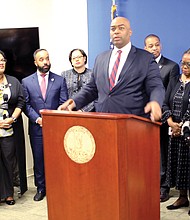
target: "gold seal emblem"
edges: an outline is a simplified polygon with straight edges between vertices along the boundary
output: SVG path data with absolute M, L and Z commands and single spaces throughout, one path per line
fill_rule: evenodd
M 95 153 L 95 141 L 93 136 L 89 130 L 82 126 L 74 126 L 70 128 L 69 128 L 66 133 L 64 137 L 64 148 L 69 158 L 75 162 L 80 164 L 89 162 L 93 157 Z

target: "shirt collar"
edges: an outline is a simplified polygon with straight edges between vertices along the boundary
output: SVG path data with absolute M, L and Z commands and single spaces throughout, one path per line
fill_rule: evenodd
M 123 54 L 124 51 L 128 53 L 129 53 L 130 49 L 131 51 L 131 47 L 132 45 L 130 41 L 128 44 L 123 47 L 119 49 L 116 47 L 114 47 L 113 52 L 115 54 L 117 54 L 118 50 L 121 50 Z
M 40 70 L 37 69 L 37 74 L 39 77 L 42 73 L 38 71 Z M 46 76 L 49 75 L 49 70 L 46 74 Z
M 158 64 L 161 58 L 161 54 L 155 59 L 155 60 Z
M 79 73 L 73 68 L 73 73 L 76 74 L 80 74 L 78 75 L 82 74 L 81 75 L 85 73 L 86 71 L 86 67 L 85 70 L 83 72 Z

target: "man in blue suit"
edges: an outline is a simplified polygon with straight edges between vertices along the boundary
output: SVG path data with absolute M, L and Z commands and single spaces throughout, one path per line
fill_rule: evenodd
M 149 118 L 153 121 L 158 121 L 161 117 L 161 107 L 164 99 L 165 91 L 160 75 L 159 69 L 153 57 L 153 55 L 146 51 L 135 47 L 131 44 L 130 39 L 132 32 L 128 19 L 121 17 L 117 17 L 111 22 L 110 34 L 114 48 L 113 50 L 107 51 L 99 55 L 96 59 L 91 80 L 73 99 L 66 102 L 57 109 L 62 110 L 67 109 L 71 110 L 75 107 L 79 109 L 96 99 L 95 106 L 96 112 L 125 113 L 128 114 L 133 114 L 144 117 Z M 110 90 L 110 77 L 116 59 L 118 55 L 118 50 L 122 51 L 120 60 L 115 80 L 114 87 Z
M 34 62 L 38 70 L 33 74 L 23 79 L 22 82 L 24 92 L 26 100 L 26 108 L 25 113 L 29 119 L 29 129 L 30 141 L 33 155 L 34 165 L 34 174 L 35 184 L 37 187 L 37 192 L 34 197 L 34 201 L 39 201 L 43 199 L 46 194 L 45 180 L 44 163 L 43 145 L 42 128 L 42 120 L 40 110 L 45 109 L 49 109 L 53 110 L 57 109 L 59 105 L 66 101 L 68 98 L 68 93 L 66 84 L 64 78 L 60 76 L 49 71 L 51 66 L 48 52 L 44 49 L 39 49 L 34 52 Z M 43 84 L 43 90 L 40 89 Z

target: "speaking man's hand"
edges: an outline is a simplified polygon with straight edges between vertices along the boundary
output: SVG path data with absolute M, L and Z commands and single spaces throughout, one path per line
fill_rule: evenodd
M 159 121 L 161 119 L 162 113 L 160 106 L 158 103 L 159 102 L 153 101 L 152 101 L 148 103 L 147 104 L 144 109 L 145 111 L 145 113 L 149 113 L 150 111 L 150 117 L 151 121 L 156 122 L 154 121 Z
M 73 99 L 69 99 L 57 108 L 59 109 L 57 110 L 63 110 L 72 111 L 72 109 L 76 107 L 75 102 L 74 103 Z

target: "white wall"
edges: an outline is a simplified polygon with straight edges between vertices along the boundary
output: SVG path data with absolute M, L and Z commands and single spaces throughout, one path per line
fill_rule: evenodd
M 63 70 L 71 68 L 71 66 L 68 60 L 68 55 L 70 51 L 74 48 L 78 47 L 84 49 L 88 55 L 88 45 L 87 22 L 87 0 L 5 0 L 0 0 L 1 12 L 1 17 L 0 28 L 10 28 L 33 27 L 39 27 L 40 48 L 44 48 L 48 50 L 50 55 L 51 65 L 52 63 L 51 71 L 60 74 Z M 30 172 L 32 166 L 32 162 L 30 148 L 27 135 L 27 131 L 25 131 L 26 138 L 27 154 L 27 170 Z M 25 129 L 27 129 L 27 124 L 25 124 Z M 25 123 L 28 121 L 24 119 Z
M 87 23 L 87 0 L 5 0 L 0 0 L 1 10 L 1 17 L 0 28 L 32 27 L 39 27 L 40 43 L 40 48 L 45 48 L 49 51 L 51 60 L 52 66 L 51 70 L 56 73 L 60 74 L 61 71 L 65 69 L 71 68 L 70 64 L 68 60 L 68 55 L 71 50 L 76 47 L 79 47 L 85 50 L 86 53 L 88 53 L 88 46 Z

